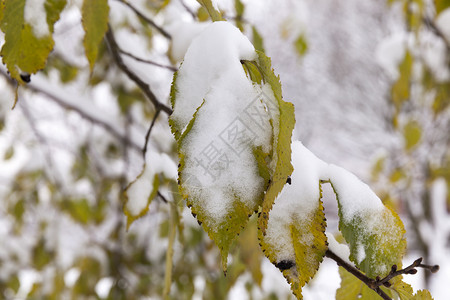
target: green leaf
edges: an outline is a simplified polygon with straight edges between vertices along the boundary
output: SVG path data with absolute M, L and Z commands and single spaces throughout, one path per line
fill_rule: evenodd
M 85 225 L 91 220 L 92 216 L 92 210 L 90 205 L 87 199 L 76 199 L 72 200 L 67 200 L 63 201 L 62 206 L 63 210 L 67 211 L 74 220 L 81 223 Z
M 392 290 L 396 293 L 400 300 L 410 300 L 414 299 L 413 296 L 413 290 L 411 286 L 401 280 L 401 277 L 396 277 L 390 281 L 392 285 L 391 285 L 390 289 Z
M 225 271 L 227 268 L 227 257 L 232 242 L 245 226 L 249 218 L 262 202 L 263 190 L 259 192 L 259 199 L 254 199 L 253 205 L 246 204 L 241 201 L 239 194 L 234 191 L 234 187 L 224 188 L 223 192 L 227 194 L 227 200 L 231 205 L 224 214 L 223 218 L 218 218 L 208 210 L 206 203 L 208 200 L 208 191 L 205 190 L 202 183 L 196 178 L 195 173 L 191 169 L 186 167 L 186 160 L 191 161 L 196 159 L 188 156 L 185 152 L 186 145 L 195 134 L 192 129 L 195 125 L 197 117 L 203 113 L 209 113 L 203 111 L 205 100 L 199 108 L 198 108 L 182 135 L 178 140 L 180 161 L 179 172 L 180 192 L 187 201 L 187 205 L 191 208 L 192 213 L 221 251 L 222 257 L 222 266 Z M 193 192 L 198 189 L 197 193 Z M 190 161 L 189 165 L 193 164 Z
M 212 21 L 224 21 L 224 20 L 220 12 L 215 9 L 213 5 L 211 0 L 197 0 L 198 3 L 204 8 L 205 8 L 209 15 Z
M 405 141 L 406 150 L 410 150 L 415 146 L 417 145 L 421 138 L 421 133 L 422 131 L 420 126 L 416 121 L 412 120 L 407 123 L 403 129 L 403 133 Z
M 339 267 L 339 272 L 341 279 L 341 286 L 337 289 L 336 294 L 336 300 L 377 300 L 381 299 L 380 296 L 361 281 L 341 267 Z M 389 295 L 391 294 L 387 289 L 383 288 L 381 289 Z
M 263 52 L 265 51 L 264 48 L 264 42 L 262 37 L 255 26 L 252 26 L 252 41 L 254 46 L 256 50 Z
M 12 78 L 21 83 L 25 83 L 19 75 L 23 72 L 33 74 L 44 68 L 48 56 L 53 48 L 54 42 L 51 35 L 37 37 L 33 31 L 33 27 L 25 22 L 24 16 L 25 0 L 5 0 L 4 15 L 0 25 L 1 29 L 5 34 L 5 42 L 1 50 L 0 54 L 3 58 L 3 62 L 6 66 Z M 50 21 L 55 21 L 59 18 L 59 14 L 54 14 Z M 50 28 L 53 29 L 53 25 L 51 24 Z
M 316 273 L 327 249 L 327 240 L 325 233 L 326 221 L 321 201 L 319 201 L 319 206 L 311 220 L 298 220 L 297 223 L 290 226 L 295 253 L 296 268 L 295 272 L 291 269 L 283 271 L 283 274 L 291 284 L 291 288 L 297 297 L 301 299 L 301 293 L 302 287 L 312 279 Z
M 403 62 L 399 66 L 399 70 L 400 76 L 394 84 L 391 90 L 391 94 L 392 100 L 398 112 L 404 102 L 408 100 L 410 96 L 410 80 L 412 72 L 412 66 L 413 58 L 409 51 L 407 51 L 404 58 Z
M 433 300 L 433 299 L 429 291 L 427 290 L 419 290 L 414 296 L 412 299 L 415 300 Z
M 5 2 L 4 0 L 0 0 L 0 25 L 4 15 Z
M 342 211 L 341 204 L 339 204 L 339 214 L 340 218 L 339 227 L 344 237 L 350 248 L 350 258 L 368 277 L 373 278 L 378 276 L 382 277 L 388 274 L 394 264 L 400 268 L 402 260 L 406 247 L 405 232 L 404 227 L 398 215 L 387 207 L 380 211 L 369 211 L 354 216 L 351 220 L 347 221 L 342 217 Z M 338 203 L 340 197 L 337 193 Z
M 48 264 L 52 261 L 54 255 L 53 251 L 49 251 L 46 247 L 44 238 L 41 238 L 33 250 L 33 265 L 37 270 L 41 270 Z
M 308 44 L 305 36 L 302 32 L 297 38 L 294 43 L 294 45 L 298 55 L 301 56 L 305 55 L 308 49 Z
M 159 175 L 154 173 L 152 169 L 145 164 L 142 171 L 134 181 L 129 184 L 125 190 L 125 201 L 123 209 L 124 213 L 127 218 L 127 231 L 132 223 L 139 218 L 145 215 L 148 211 L 149 206 L 152 201 L 157 195 L 160 182 L 159 181 Z M 130 206 L 130 201 L 137 201 L 139 204 L 139 212 L 135 208 L 131 209 Z M 153 178 L 152 182 L 147 182 L 147 178 Z M 142 197 L 146 198 L 146 201 L 142 201 L 141 198 Z M 132 204 L 135 206 L 136 204 Z
M 99 46 L 105 34 L 108 29 L 109 8 L 107 0 L 84 0 L 82 8 L 82 22 L 85 33 L 83 43 L 85 51 L 85 54 L 89 62 L 91 73 L 97 58 Z
M 450 0 L 434 0 L 436 11 L 436 15 L 438 15 L 444 10 L 450 7 Z
M 235 20 L 236 24 L 236 25 L 240 30 L 242 33 L 244 29 L 242 19 L 244 13 L 245 7 L 241 0 L 235 0 L 234 3 L 236 14 Z
M 67 3 L 67 0 L 46 0 L 46 1 L 44 5 L 46 11 L 47 17 L 47 23 L 49 27 L 51 32 L 55 31 L 54 30 L 54 24 L 59 20 L 60 16 L 60 14 L 65 7 Z
M 259 69 L 264 81 L 269 84 L 277 102 L 277 111 L 273 120 L 274 136 L 273 147 L 274 151 L 272 161 L 276 162 L 269 187 L 265 195 L 261 213 L 259 217 L 258 225 L 260 230 L 260 237 L 264 236 L 267 226 L 269 212 L 277 196 L 281 191 L 286 183 L 286 179 L 292 174 L 293 168 L 291 162 L 291 139 L 292 133 L 295 123 L 294 107 L 292 103 L 286 102 L 282 99 L 281 88 L 281 84 L 278 77 L 275 75 L 271 66 L 271 60 L 263 53 L 257 50 L 258 58 L 258 63 Z

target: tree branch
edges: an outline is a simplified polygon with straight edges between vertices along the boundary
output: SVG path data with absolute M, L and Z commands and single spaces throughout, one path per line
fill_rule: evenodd
M 161 110 L 157 110 L 154 116 L 147 132 L 145 137 L 145 141 L 143 151 L 142 150 L 143 154 L 144 162 L 145 162 L 147 150 L 149 138 L 150 138 L 150 135 L 155 123 L 157 118 L 158 118 L 160 111 Z
M 149 85 L 133 72 L 128 67 L 124 62 L 120 54 L 120 49 L 116 41 L 113 32 L 110 26 L 105 36 L 106 41 L 109 47 L 109 49 L 117 65 L 131 80 L 135 82 L 153 104 L 157 110 L 161 110 L 169 115 L 172 113 L 172 109 L 159 101 L 151 90 Z
M 175 72 L 178 70 L 177 68 L 172 66 L 160 64 L 159 63 L 148 60 L 143 59 L 136 56 L 119 48 L 119 52 L 122 54 L 130 57 L 137 61 L 149 64 L 163 68 L 165 68 Z
M 71 110 L 76 112 L 83 118 L 103 128 L 112 135 L 120 140 L 127 140 L 130 146 L 138 151 L 142 151 L 140 146 L 135 143 L 129 139 L 126 135 L 117 130 L 114 126 L 98 118 L 95 118 L 92 113 L 91 115 L 77 106 L 72 104 L 68 101 L 61 99 L 54 94 L 49 92 L 46 90 L 41 88 L 37 85 L 30 83 L 31 84 L 23 85 L 22 87 L 46 96 L 46 98 L 52 101 L 62 107 L 66 109 Z M 13 85 L 16 84 L 14 80 L 9 77 L 1 68 L 0 73 L 7 79 L 9 83 Z
M 116 0 L 118 1 L 130 8 L 137 16 L 143 20 L 148 23 L 158 31 L 165 37 L 170 40 L 172 39 L 171 35 L 165 30 L 161 27 L 157 25 L 154 21 L 144 15 L 132 5 L 125 0 Z
M 430 270 L 433 273 L 437 272 L 440 269 L 438 265 L 431 266 L 422 264 L 422 258 L 417 259 L 410 265 L 401 270 L 397 270 L 397 266 L 393 265 L 389 274 L 383 278 L 377 277 L 376 279 L 370 278 L 338 256 L 338 255 L 328 249 L 325 254 L 325 256 L 335 261 L 338 265 L 342 267 L 361 281 L 383 298 L 385 300 L 392 300 L 381 288 L 381 286 L 389 287 L 392 285 L 388 282 L 394 277 L 405 274 L 416 274 L 418 267 Z

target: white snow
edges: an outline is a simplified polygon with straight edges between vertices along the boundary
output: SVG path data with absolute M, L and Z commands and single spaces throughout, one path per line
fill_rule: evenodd
M 436 26 L 439 28 L 446 38 L 448 44 L 450 41 L 450 8 L 448 8 L 444 10 L 437 16 L 435 23 L 436 21 Z
M 261 87 L 255 86 L 247 77 L 239 60 L 256 60 L 256 53 L 250 41 L 234 26 L 225 22 L 216 22 L 210 25 L 193 40 L 185 56 L 184 61 L 179 70 L 176 85 L 178 93 L 171 118 L 174 123 L 173 127 L 182 133 L 198 108 L 198 112 L 193 126 L 180 146 L 180 152 L 185 156 L 185 168 L 182 174 L 182 184 L 190 198 L 202 201 L 201 205 L 216 222 L 226 213 L 234 198 L 239 199 L 249 207 L 253 206 L 255 200 L 262 191 L 263 180 L 259 176 L 253 153 L 253 147 L 262 146 L 264 151 L 269 152 L 272 129 L 269 122 L 269 115 L 265 106 L 267 101 L 276 101 L 271 91 L 262 95 Z M 211 228 L 218 224 L 210 224 Z
M 298 141 L 292 142 L 292 156 L 291 158 L 294 170 L 291 176 L 291 184 L 286 184 L 279 196 L 277 198 L 270 212 L 269 217 L 266 234 L 266 242 L 273 246 L 277 250 L 277 261 L 286 260 L 290 260 L 295 261 L 294 250 L 290 232 L 289 225 L 295 224 L 300 220 L 306 223 L 310 223 L 313 216 L 314 211 L 318 208 L 320 196 L 319 179 L 320 170 L 326 167 L 325 163 L 318 159 Z M 309 241 L 304 241 L 307 245 Z
M 171 43 L 172 41 L 170 52 L 171 50 L 171 58 L 176 61 L 181 61 L 193 39 L 211 23 L 207 22 L 201 22 L 203 23 L 194 22 L 176 21 L 165 28 L 171 34 L 172 38 Z
M 167 154 L 160 154 L 152 150 L 148 150 L 146 156 L 146 161 L 142 173 L 130 185 L 127 190 L 127 196 L 128 200 L 126 206 L 127 210 L 135 217 L 148 207 L 148 200 L 153 191 L 153 187 L 155 175 L 162 173 L 166 179 L 176 180 L 177 176 L 177 166 Z
M 329 232 L 326 232 L 327 239 L 328 245 L 328 249 L 334 253 L 339 257 L 348 263 L 348 264 L 353 265 L 353 264 L 349 259 L 350 254 L 350 250 L 348 246 L 344 244 L 337 242 L 333 234 Z
M 47 0 L 27 0 L 25 4 L 24 13 L 24 18 L 25 22 L 31 26 L 34 34 L 37 38 L 41 38 L 49 35 L 50 34 L 48 25 L 46 19 L 46 13 L 44 5 Z
M 277 198 L 270 213 L 265 239 L 275 250 L 277 261 L 288 259 L 295 260 L 295 253 L 292 242 L 289 226 L 297 220 L 304 220 L 304 222 L 311 222 L 311 213 L 318 207 L 320 196 L 319 184 L 321 180 L 330 181 L 338 197 L 340 210 L 344 223 L 352 222 L 355 216 L 360 216 L 364 222 L 363 230 L 374 233 L 387 224 L 384 217 L 385 208 L 381 201 L 368 186 L 347 170 L 332 164 L 327 164 L 318 158 L 298 141 L 293 141 L 292 146 L 292 163 L 294 167 L 294 171 L 291 177 L 291 185 L 286 184 L 283 190 Z M 357 259 L 360 263 L 366 257 L 364 244 L 357 240 Z M 311 242 L 307 239 L 301 242 L 307 245 Z M 331 241 L 332 248 L 337 246 Z M 348 257 L 346 252 L 343 258 Z
M 334 189 L 338 196 L 342 214 L 345 221 L 349 222 L 355 215 L 367 213 L 373 213 L 373 214 L 382 212 L 385 208 L 378 196 L 374 193 L 368 185 L 364 183 L 353 174 L 345 169 L 335 165 L 330 164 L 327 169 L 323 171 L 322 180 L 330 180 Z
M 404 57 L 407 44 L 407 40 L 405 32 L 398 32 L 385 38 L 379 44 L 376 50 L 375 54 L 375 58 L 379 65 L 383 68 L 390 78 L 394 80 L 398 78 L 399 76 L 398 66 L 401 62 Z

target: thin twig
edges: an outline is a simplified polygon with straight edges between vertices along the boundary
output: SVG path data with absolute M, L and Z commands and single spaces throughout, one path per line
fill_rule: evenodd
M 450 42 L 445 35 L 435 23 L 432 19 L 428 17 L 424 17 L 422 20 L 424 23 L 426 25 L 431 29 L 433 33 L 437 35 L 438 37 L 442 39 L 446 46 L 447 50 L 447 52 L 450 52 Z
M 152 61 L 140 58 L 124 50 L 119 48 L 119 52 L 124 55 L 128 56 L 137 61 L 149 64 L 163 68 L 165 68 L 175 72 L 178 70 L 176 67 L 165 65 Z
M 141 78 L 128 68 L 128 67 L 124 62 L 120 54 L 119 49 L 120 49 L 116 41 L 113 32 L 110 26 L 105 36 L 110 51 L 117 65 L 131 80 L 135 82 L 153 104 L 157 110 L 161 110 L 169 115 L 172 113 L 172 109 L 159 101 L 151 90 L 149 85 L 141 79 Z
M 406 274 L 416 274 L 419 267 L 426 269 L 434 273 L 439 270 L 439 265 L 428 265 L 422 264 L 422 258 L 415 260 L 412 264 L 408 266 L 403 269 L 397 270 L 397 266 L 393 265 L 389 274 L 381 279 L 378 277 L 375 279 L 368 277 L 353 266 L 348 263 L 333 252 L 331 250 L 327 250 L 325 255 L 335 261 L 338 265 L 342 267 L 356 277 L 379 295 L 386 300 L 392 300 L 385 292 L 381 290 L 381 286 L 389 287 L 392 285 L 388 282 L 395 277 Z
M 145 138 L 144 147 L 142 153 L 143 151 L 143 157 L 145 162 L 147 150 L 149 138 L 157 118 L 158 118 L 160 111 L 161 110 L 157 110 L 154 116 L 146 134 Z
M 197 19 L 197 15 L 195 13 L 191 8 L 187 6 L 185 2 L 183 0 L 179 0 L 182 5 L 185 9 L 192 17 L 195 21 Z
M 326 256 L 335 261 L 338 265 L 342 267 L 353 275 L 373 290 L 385 300 L 393 300 L 378 286 L 376 286 L 376 280 L 373 279 L 368 277 L 353 266 L 348 263 L 333 252 L 331 250 L 327 250 L 325 256 Z
M 157 25 L 154 21 L 144 15 L 132 5 L 127 1 L 123 0 L 117 0 L 125 5 L 135 12 L 137 16 L 149 24 L 156 29 L 164 36 L 168 39 L 172 39 L 171 35 L 165 30 L 161 27 Z
M 130 146 L 138 151 L 142 151 L 142 147 L 138 145 L 132 141 L 126 136 L 120 132 L 110 124 L 96 118 L 89 114 L 86 114 L 83 110 L 78 107 L 59 98 L 55 95 L 48 92 L 40 88 L 36 85 L 28 84 L 21 87 L 46 96 L 46 99 L 50 100 L 62 107 L 69 110 L 73 111 L 79 114 L 83 118 L 103 128 L 113 136 L 120 140 L 127 139 Z M 11 84 L 15 84 L 15 81 L 10 78 L 1 68 L 0 72 Z
M 169 202 L 165 196 L 160 193 L 160 191 L 158 191 L 157 194 L 164 203 L 169 203 Z

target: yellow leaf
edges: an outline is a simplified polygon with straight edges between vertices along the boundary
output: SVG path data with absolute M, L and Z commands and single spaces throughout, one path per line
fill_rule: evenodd
M 415 121 L 410 121 L 405 125 L 403 129 L 403 133 L 405 141 L 405 144 L 406 150 L 410 150 L 415 146 L 417 145 L 421 138 L 421 133 L 422 131 L 420 125 Z
M 391 94 L 392 100 L 398 112 L 404 102 L 408 100 L 410 96 L 410 79 L 412 71 L 412 66 L 413 58 L 409 51 L 407 51 L 404 59 L 399 66 L 399 70 L 400 76 L 397 80 L 392 87 Z
M 24 16 L 25 0 L 5 0 L 4 15 L 1 22 L 1 28 L 5 35 L 5 42 L 0 53 L 3 58 L 3 62 L 7 67 L 11 77 L 24 84 L 29 79 L 24 80 L 21 74 L 28 73 L 33 74 L 44 68 L 48 56 L 53 48 L 54 43 L 51 34 L 39 37 L 34 34 L 32 26 L 25 22 Z
M 412 299 L 415 300 L 433 300 L 433 299 L 429 291 L 427 290 L 419 290 L 414 296 Z
M 108 28 L 109 7 L 107 0 L 84 0 L 82 8 L 82 22 L 85 33 L 83 43 L 85 51 L 85 54 L 89 62 L 91 73 L 97 58 L 99 46 Z
M 261 237 L 265 234 L 269 212 L 277 196 L 281 191 L 286 183 L 286 179 L 292 174 L 293 168 L 291 162 L 291 138 L 293 129 L 295 125 L 295 120 L 294 107 L 292 103 L 286 102 L 282 99 L 281 86 L 279 79 L 275 74 L 271 66 L 271 60 L 263 53 L 257 50 L 258 58 L 258 62 L 259 70 L 265 82 L 270 84 L 273 93 L 277 101 L 278 107 L 273 121 L 274 135 L 273 147 L 274 151 L 272 160 L 276 163 L 274 169 L 270 184 L 265 195 L 261 213 L 258 222 Z
M 215 9 L 213 5 L 211 0 L 197 0 L 200 5 L 205 8 L 211 18 L 212 21 L 224 21 L 224 20 L 220 12 Z
M 378 300 L 382 298 L 374 291 L 361 281 L 341 267 L 339 267 L 339 272 L 341 279 L 341 285 L 336 292 L 336 300 Z M 390 296 L 390 291 L 384 288 L 381 289 Z

